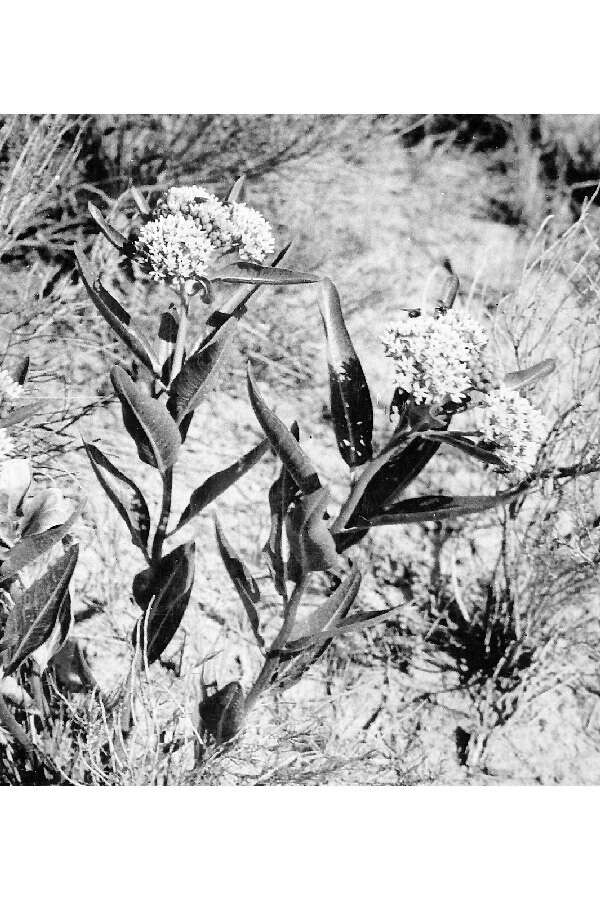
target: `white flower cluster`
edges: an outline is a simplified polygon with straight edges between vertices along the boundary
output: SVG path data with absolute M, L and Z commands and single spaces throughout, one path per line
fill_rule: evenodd
M 413 318 L 409 318 L 386 330 L 382 337 L 386 355 L 393 360 L 395 371 L 394 383 L 396 387 L 412 395 L 416 402 L 437 406 L 450 401 L 460 403 L 467 392 L 479 386 L 486 381 L 486 368 L 480 357 L 488 342 L 487 332 L 467 313 L 451 310 L 439 315 L 426 314 Z
M 22 395 L 24 388 L 15 381 L 12 378 L 6 371 L 0 369 L 0 400 L 7 400 L 12 403 L 18 399 Z
M 525 474 L 533 468 L 540 446 L 548 431 L 549 424 L 545 416 L 516 391 L 503 387 L 486 395 L 482 408 L 482 419 L 479 426 L 484 441 L 492 445 L 496 453 L 508 467 Z
M 177 285 L 190 279 L 203 277 L 216 256 L 235 250 L 240 259 L 260 263 L 275 249 L 271 227 L 261 214 L 242 203 L 222 201 L 201 186 L 170 188 L 156 205 L 153 218 L 140 229 L 136 247 L 140 259 L 151 276 L 158 281 L 169 281 Z

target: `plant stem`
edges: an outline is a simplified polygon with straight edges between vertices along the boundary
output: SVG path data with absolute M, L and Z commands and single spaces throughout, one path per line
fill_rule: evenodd
M 163 490 L 161 511 L 153 542 L 151 560 L 154 565 L 161 559 L 163 544 L 166 536 L 171 509 L 173 478 L 173 469 L 169 468 L 165 473 L 163 477 Z
M 19 744 L 28 756 L 32 759 L 36 759 L 36 748 L 25 731 L 18 723 L 7 706 L 1 693 L 0 694 L 0 720 L 14 740 Z
M 279 665 L 279 653 L 289 638 L 295 623 L 297 614 L 308 580 L 308 576 L 304 576 L 296 585 L 289 601 L 282 626 L 271 646 L 266 659 L 260 672 L 245 701 L 245 711 L 248 712 L 258 699 L 260 695 L 268 686 Z
M 171 383 L 181 370 L 187 332 L 188 315 L 189 299 L 186 293 L 184 284 L 179 290 L 180 304 L 180 318 L 173 358 L 171 369 L 170 377 Z

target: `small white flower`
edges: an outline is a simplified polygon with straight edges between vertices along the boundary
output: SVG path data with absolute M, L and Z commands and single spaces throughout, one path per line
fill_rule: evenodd
M 214 252 L 214 248 L 208 235 L 196 225 L 194 221 L 179 212 L 162 216 L 150 221 L 141 228 L 138 237 L 136 249 L 151 277 L 157 281 L 170 281 L 177 285 L 184 283 L 188 279 L 204 277 Z
M 5 370 L 0 370 L 0 400 L 5 399 L 11 402 L 15 401 L 22 395 L 24 390 L 23 386 L 14 381 L 10 375 Z
M 140 229 L 136 247 L 141 263 L 155 280 L 169 281 L 177 285 L 189 279 L 202 277 L 216 258 L 230 251 L 237 251 L 240 259 L 260 263 L 274 250 L 274 240 L 271 227 L 261 214 L 242 203 L 232 203 L 220 200 L 200 185 L 170 188 L 158 201 L 152 219 Z
M 385 332 L 382 337 L 386 355 L 393 360 L 395 368 L 395 386 L 411 395 L 418 404 L 441 405 L 451 400 L 459 404 L 468 391 L 476 388 L 486 381 L 487 369 L 481 355 L 488 343 L 488 334 L 469 314 L 451 309 L 441 315 L 426 314 L 413 318 L 407 318 Z
M 482 418 L 479 426 L 484 442 L 494 445 L 494 450 L 507 466 L 525 474 L 533 468 L 541 445 L 549 429 L 549 424 L 545 416 L 516 391 L 502 387 L 486 395 L 482 407 Z
M 262 263 L 266 257 L 274 252 L 274 239 L 271 227 L 265 218 L 257 211 L 242 203 L 233 203 L 232 208 L 232 223 L 236 238 L 240 243 L 239 255 L 242 259 Z

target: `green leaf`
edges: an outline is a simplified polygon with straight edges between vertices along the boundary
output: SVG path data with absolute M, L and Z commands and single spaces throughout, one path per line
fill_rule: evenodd
M 55 526 L 40 534 L 31 535 L 23 538 L 11 549 L 0 569 L 0 582 L 4 581 L 34 562 L 67 534 L 73 522 L 80 513 L 81 508 L 77 508 L 63 524 Z
M 400 501 L 385 509 L 381 514 L 373 516 L 369 521 L 370 526 L 416 522 L 439 521 L 460 516 L 479 513 L 508 503 L 526 491 L 527 487 L 520 484 L 513 488 L 493 495 L 465 496 L 432 495 Z
M 42 411 L 44 404 L 40 401 L 35 401 L 19 408 L 15 410 L 2 419 L 0 421 L 0 428 L 8 428 L 27 420 Z
M 9 658 L 5 671 L 6 676 L 12 674 L 26 659 L 51 638 L 57 625 L 61 631 L 65 620 L 59 616 L 78 557 L 78 545 L 75 544 L 52 566 L 23 593 L 9 614 L 2 644 L 9 652 Z
M 294 500 L 287 515 L 286 529 L 290 550 L 290 560 L 293 564 L 294 571 L 289 574 L 296 582 L 301 577 L 313 571 L 326 571 L 339 565 L 340 561 L 333 536 L 327 526 L 324 516 L 329 499 L 329 491 L 323 487 L 307 495 Z
M 505 374 L 504 381 L 506 387 L 512 390 L 520 390 L 531 386 L 541 379 L 546 377 L 555 370 L 556 364 L 554 359 L 550 358 L 543 361 L 526 369 Z
M 218 366 L 222 361 L 232 339 L 237 330 L 237 320 L 230 320 L 215 336 L 210 343 L 202 347 L 186 360 L 181 370 L 174 380 L 170 387 L 170 394 L 167 407 L 173 418 L 179 425 L 187 415 L 195 410 L 205 396 L 216 384 L 218 373 Z
M 245 194 L 246 180 L 246 176 L 241 174 L 237 179 L 230 190 L 227 196 L 227 202 L 232 203 L 243 202 Z
M 249 471 L 264 455 L 270 443 L 266 439 L 230 466 L 210 476 L 192 493 L 189 503 L 180 518 L 175 531 L 183 526 L 200 513 L 211 503 Z
M 248 262 L 239 262 L 228 266 L 212 278 L 212 282 L 221 282 L 233 284 L 270 285 L 293 285 L 313 283 L 319 281 L 319 277 L 312 274 L 268 266 L 263 266 Z
M 137 188 L 132 185 L 129 189 L 132 197 L 140 213 L 144 217 L 148 217 L 150 214 L 150 208 L 145 198 Z
M 103 317 L 115 333 L 144 366 L 151 372 L 154 377 L 160 377 L 160 369 L 147 339 L 133 327 L 131 317 L 117 299 L 104 287 L 99 279 L 95 280 L 80 249 L 75 247 L 75 254 L 81 278 L 89 296 L 98 311 Z
M 246 565 L 225 537 L 216 515 L 214 518 L 217 543 L 220 555 L 226 570 L 238 593 L 247 615 L 256 640 L 259 647 L 264 647 L 264 641 L 260 633 L 260 624 L 256 604 L 260 599 L 260 591 L 256 582 Z
M 72 504 L 68 502 L 57 488 L 51 488 L 38 491 L 33 497 L 23 501 L 23 517 L 21 521 L 21 536 L 39 535 L 46 531 L 67 521 L 72 511 Z
M 148 665 L 156 661 L 166 649 L 179 627 L 188 604 L 194 580 L 195 555 L 195 543 L 189 542 L 179 546 L 161 560 L 154 570 L 146 570 L 138 575 L 138 591 L 140 587 L 140 576 L 145 574 L 145 592 L 135 599 L 145 611 L 140 621 L 140 628 L 135 627 L 132 636 L 132 641 L 135 647 L 139 637 L 146 652 Z
M 213 310 L 207 321 L 207 325 L 216 330 L 208 335 L 208 340 L 212 340 L 217 329 L 221 328 L 231 317 L 240 318 L 246 311 L 246 305 L 250 298 L 260 289 L 260 285 L 249 287 L 242 287 L 237 291 L 217 310 Z M 291 242 L 288 242 L 274 258 L 270 265 L 272 267 L 277 267 L 287 254 L 291 246 Z
M 21 386 L 25 383 L 29 369 L 30 363 L 30 357 L 26 355 L 14 361 L 7 369 L 8 373 L 12 380 Z
M 22 458 L 14 458 L 3 461 L 0 471 L 0 493 L 5 499 L 5 505 L 2 511 L 8 518 L 12 518 L 20 509 L 31 484 L 32 478 L 31 466 L 29 460 Z
M 320 638 L 332 638 L 355 631 L 364 629 L 364 627 L 376 624 L 380 624 L 396 616 L 402 610 L 402 605 L 400 604 L 391 609 L 363 612 L 345 618 L 341 623 L 322 632 Z
M 158 362 L 161 369 L 161 379 L 165 385 L 169 384 L 171 377 L 171 371 L 174 352 L 179 325 L 179 314 L 174 304 L 170 304 L 169 309 L 165 312 L 161 314 L 158 335 Z
M 362 577 L 359 569 L 353 569 L 330 596 L 301 622 L 296 623 L 286 644 L 286 650 L 294 651 L 307 649 L 314 644 L 314 637 L 320 637 L 323 632 L 332 627 L 344 619 L 354 603 L 356 599 L 360 588 Z
M 286 468 L 282 464 L 279 476 L 270 487 L 268 497 L 271 516 L 271 525 L 269 537 L 263 549 L 265 553 L 275 588 L 287 604 L 288 598 L 286 583 L 287 575 L 287 566 L 283 551 L 283 541 L 284 525 L 289 507 L 297 493 L 298 489 Z M 290 431 L 295 440 L 299 440 L 299 430 L 297 422 L 293 422 Z
M 150 516 L 147 503 L 141 491 L 135 483 L 115 466 L 103 453 L 99 448 L 84 441 L 84 446 L 93 470 L 100 484 L 124 521 L 131 535 L 133 543 L 144 551 L 147 549 L 150 526 Z
M 245 716 L 245 702 L 243 690 L 238 681 L 229 683 L 201 702 L 199 706 L 199 714 L 203 727 L 210 733 L 219 745 L 232 739 L 239 731 L 243 724 Z
M 339 452 L 346 464 L 351 468 L 362 464 L 372 458 L 373 409 L 368 385 L 360 361 L 352 343 L 343 318 L 339 294 L 332 281 L 326 277 L 322 283 L 319 295 L 319 307 L 325 331 L 330 385 L 330 399 L 331 411 Z
M 118 249 L 121 253 L 125 253 L 127 248 L 128 242 L 124 235 L 108 223 L 98 208 L 90 201 L 88 204 L 88 209 L 91 216 L 109 242 Z
M 180 448 L 181 440 L 179 430 L 161 401 L 148 395 L 143 388 L 133 381 L 123 368 L 117 365 L 111 371 L 111 380 L 122 407 L 124 425 L 136 444 L 141 461 L 157 468 L 162 475 L 173 466 Z
M 311 461 L 301 448 L 298 442 L 279 418 L 268 407 L 258 390 L 253 374 L 250 362 L 248 362 L 247 373 L 247 385 L 251 404 L 258 421 L 273 449 L 289 472 L 294 481 L 302 493 L 309 494 L 321 487 L 320 479 Z
M 430 440 L 455 447 L 467 455 L 489 465 L 492 465 L 501 469 L 506 469 L 506 465 L 498 455 L 480 446 L 458 432 L 445 432 L 435 436 L 429 435 Z

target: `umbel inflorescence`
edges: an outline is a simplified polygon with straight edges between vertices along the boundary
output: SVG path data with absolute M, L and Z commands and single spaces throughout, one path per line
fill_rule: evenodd
M 496 367 L 487 352 L 488 334 L 469 314 L 451 309 L 413 317 L 397 323 L 382 335 L 385 353 L 394 363 L 394 387 L 415 399 L 416 403 L 439 409 L 450 403 L 465 405 L 473 391 L 480 392 L 482 396 L 476 407 L 479 413 L 478 432 L 481 444 L 494 451 L 507 468 L 525 474 L 534 466 L 540 446 L 548 429 L 546 418 L 515 390 L 511 390 L 501 385 Z
M 202 187 L 195 186 L 170 188 L 158 201 L 151 217 L 140 229 L 135 247 L 138 260 L 151 278 L 157 281 L 165 281 L 177 286 L 189 280 L 204 278 L 216 262 L 228 253 L 241 260 L 261 264 L 274 250 L 274 239 L 271 226 L 261 214 L 244 203 L 221 200 Z

